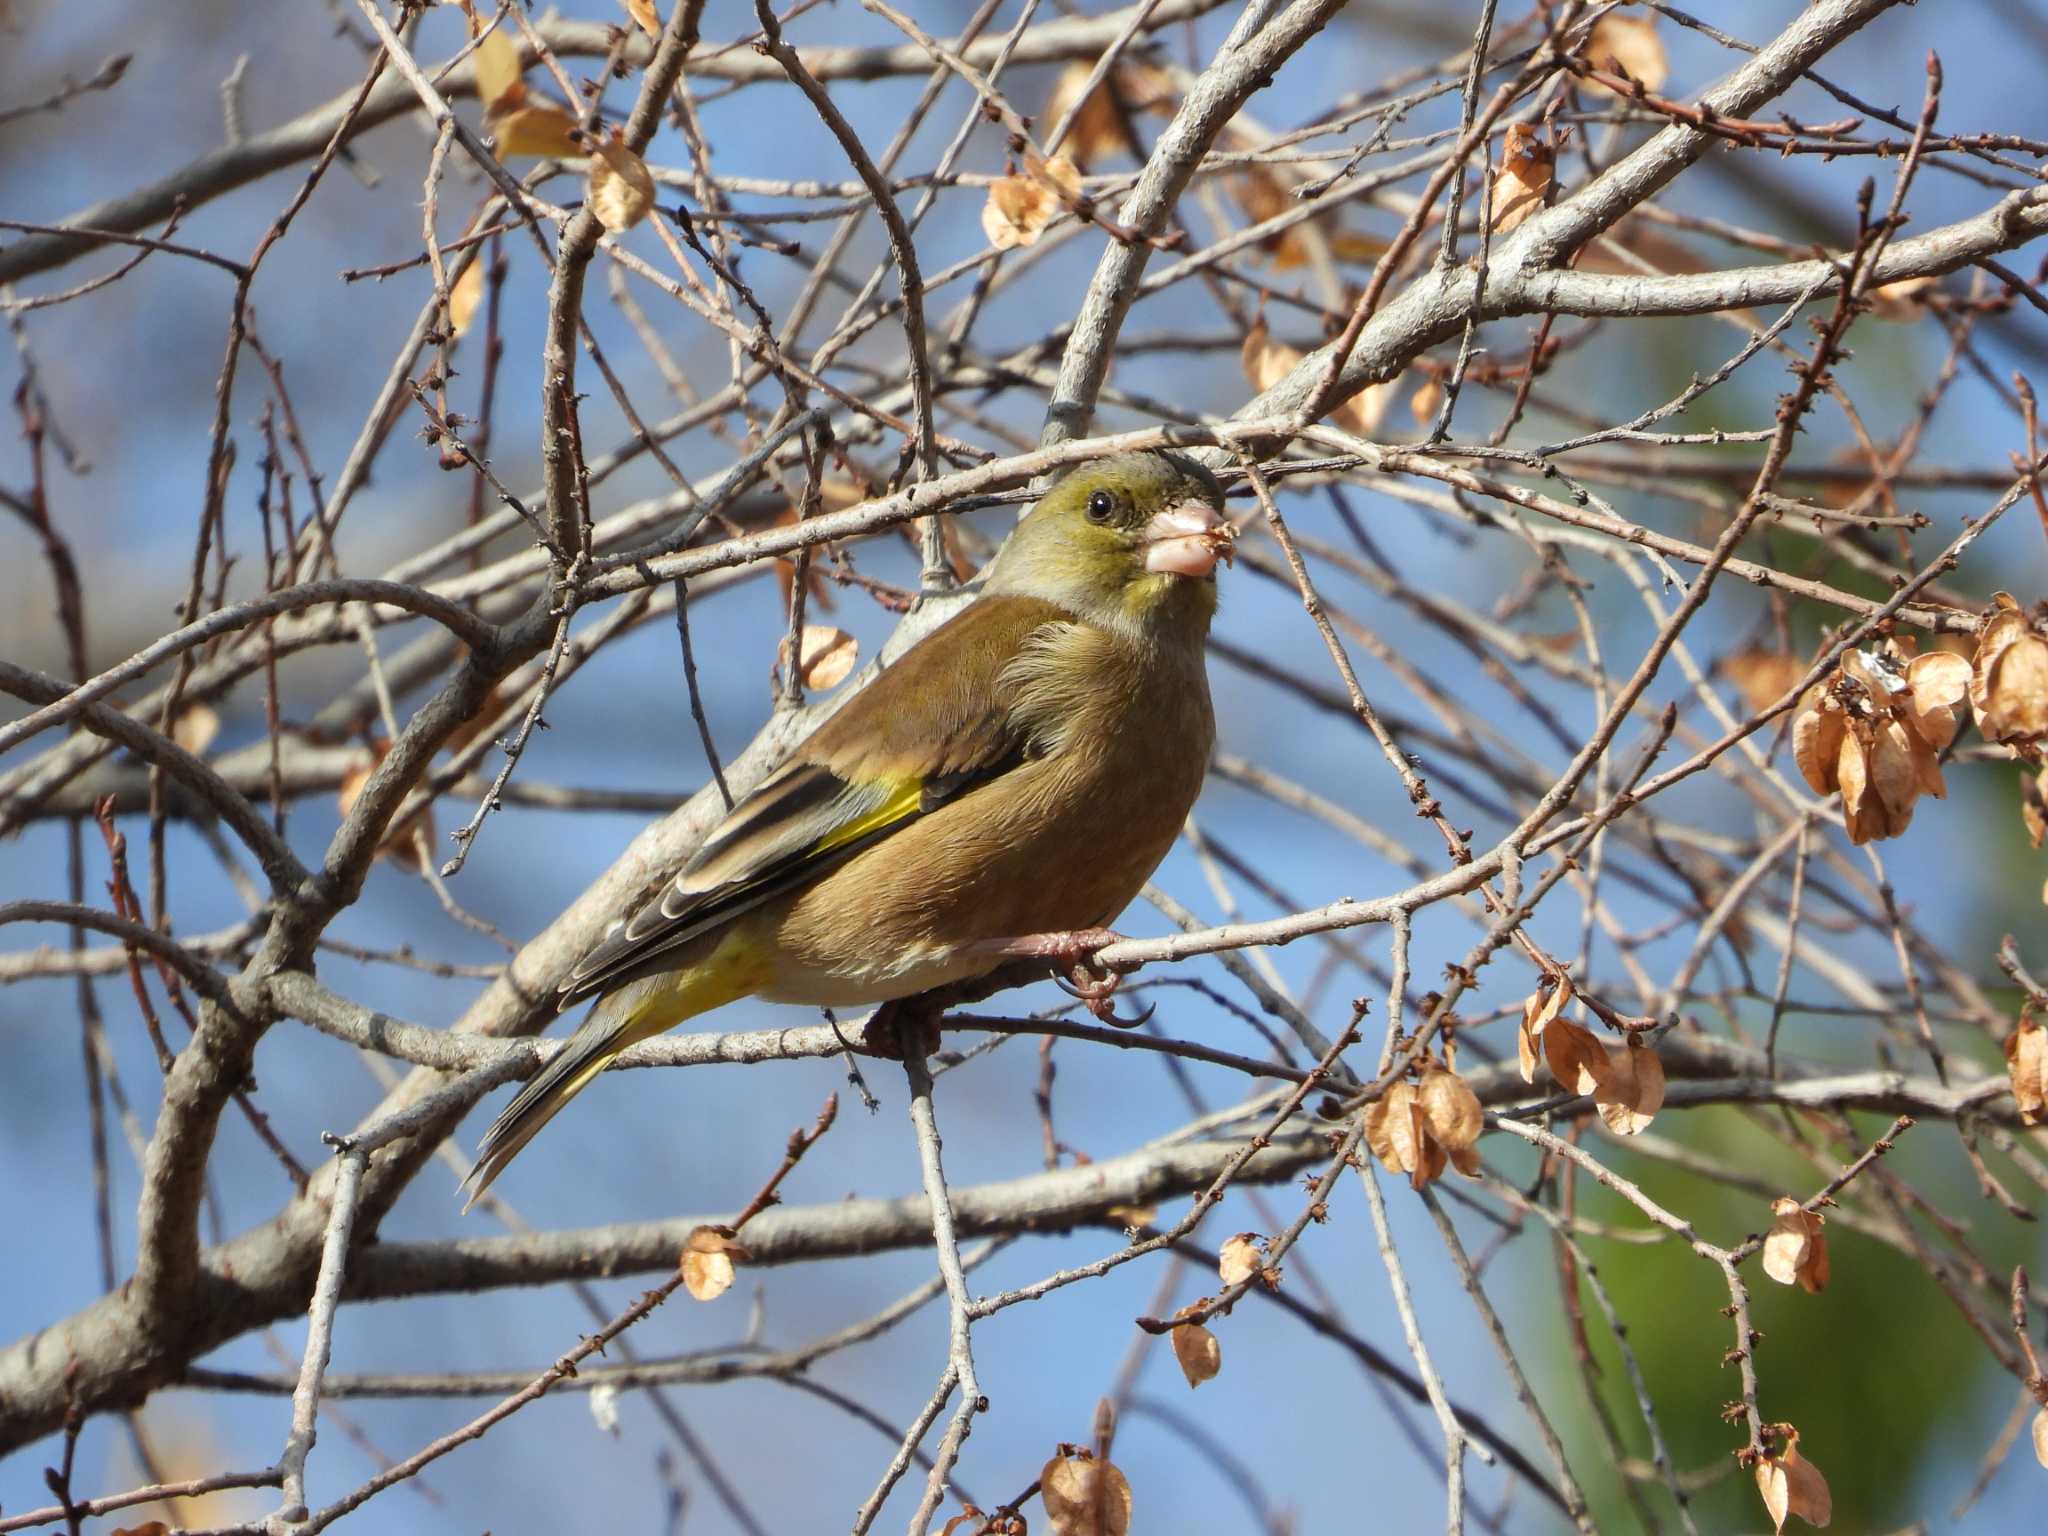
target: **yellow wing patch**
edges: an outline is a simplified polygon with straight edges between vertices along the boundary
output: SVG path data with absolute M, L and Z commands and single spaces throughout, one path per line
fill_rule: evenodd
M 923 785 L 917 780 L 902 780 L 893 786 L 886 797 L 871 810 L 839 826 L 816 843 L 809 851 L 812 856 L 827 854 L 918 813 L 922 809 Z

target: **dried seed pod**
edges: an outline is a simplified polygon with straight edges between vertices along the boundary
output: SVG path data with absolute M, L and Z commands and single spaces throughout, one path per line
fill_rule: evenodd
M 1040 1474 L 1040 1496 L 1054 1536 L 1127 1536 L 1131 1526 L 1132 1496 L 1128 1480 L 1114 1464 L 1083 1449 L 1063 1446 L 1061 1452 L 1046 1463 Z
M 451 335 L 458 338 L 467 332 L 483 295 L 487 261 L 480 256 L 474 259 L 449 288 L 448 314 Z
M 1612 1070 L 1606 1047 L 1591 1031 L 1571 1020 L 1561 1018 L 1552 1021 L 1543 1034 L 1545 1060 L 1554 1078 L 1567 1092 L 1590 1095 L 1612 1092 Z
M 649 38 L 659 41 L 663 29 L 660 15 L 652 0 L 620 0 L 625 9 L 633 20 Z
M 1960 658 L 1944 651 L 1914 657 L 1893 641 L 1881 651 L 1847 653 L 1834 672 L 1807 691 L 1793 717 L 1793 757 L 1807 783 L 1819 793 L 1840 793 L 1849 836 L 1856 844 L 1900 835 L 1910 823 L 1917 799 L 1923 794 L 1946 797 L 1938 755 L 1954 738 L 1966 681 Z
M 1241 350 L 1241 364 L 1248 380 L 1260 393 L 1272 387 L 1303 361 L 1304 354 L 1292 346 L 1271 339 L 1264 317 L 1259 317 L 1248 331 Z M 1366 387 L 1331 411 L 1333 421 L 1359 437 L 1373 437 L 1399 389 L 1398 382 L 1391 381 Z
M 656 190 L 652 175 L 642 159 L 617 139 L 596 140 L 589 163 L 587 179 L 587 200 L 591 209 L 608 230 L 616 232 L 640 223 L 655 204 Z
M 1831 1493 L 1821 1471 L 1799 1453 L 1797 1431 L 1789 1435 L 1784 1451 L 1780 1455 L 1759 1457 L 1754 1470 L 1760 1493 L 1777 1532 L 1782 1533 L 1787 1517 L 1795 1515 L 1813 1526 L 1825 1527 L 1831 1519 Z
M 1541 209 L 1549 199 L 1555 173 L 1556 147 L 1540 136 L 1539 130 L 1525 123 L 1511 124 L 1504 135 L 1499 171 L 1494 188 L 1491 227 L 1494 234 L 1506 234 Z
M 1033 245 L 1061 208 L 1079 196 L 1079 173 L 1073 162 L 1062 155 L 1028 164 L 1025 173 L 1000 177 L 991 186 L 981 215 L 984 232 L 993 247 L 1000 250 Z
M 1994 607 L 1982 625 L 1968 689 L 1980 733 L 1988 740 L 2009 745 L 2030 761 L 2040 763 L 2042 741 L 2048 737 L 2048 641 L 2008 593 L 1994 593 Z
M 2048 1117 L 2048 1033 L 2027 1014 L 2023 1014 L 2015 1029 L 2005 1039 L 2003 1047 L 2013 1094 L 2023 1125 L 2037 1125 Z
M 801 637 L 800 674 L 804 687 L 816 691 L 829 690 L 850 674 L 858 658 L 858 641 L 850 633 L 832 626 L 804 625 Z M 786 674 L 789 664 L 789 640 L 786 634 L 778 646 L 777 668 Z
M 1105 82 L 1087 95 L 1060 146 L 1079 165 L 1088 165 L 1107 155 L 1132 149 L 1123 118 L 1108 86 L 1113 79 L 1116 96 L 1133 116 L 1141 112 L 1164 114 L 1172 110 L 1176 99 L 1168 74 L 1150 63 L 1120 59 Z M 1077 98 L 1093 72 L 1093 61 L 1075 60 L 1062 70 L 1037 120 L 1050 132 Z
M 1425 1069 L 1417 1093 L 1428 1135 L 1441 1147 L 1454 1166 L 1467 1177 L 1476 1177 L 1481 1169 L 1475 1145 L 1484 1125 L 1484 1111 L 1470 1087 L 1459 1074 L 1433 1065 Z
M 1237 1234 L 1224 1243 L 1219 1254 L 1219 1277 L 1226 1287 L 1236 1285 L 1261 1271 L 1263 1267 L 1263 1239 L 1259 1234 L 1247 1232 Z
M 1587 38 L 1586 58 L 1593 67 L 1637 81 L 1648 91 L 1659 91 L 1669 74 L 1669 61 L 1652 17 L 1617 10 L 1606 13 L 1595 24 Z M 1598 81 L 1586 81 L 1583 87 L 1591 94 L 1614 97 L 1621 94 Z
M 1783 1196 L 1773 1203 L 1774 1223 L 1762 1246 L 1762 1264 L 1768 1276 L 1782 1284 L 1797 1285 L 1812 1294 L 1823 1290 L 1832 1274 L 1822 1215 L 1808 1211 L 1796 1200 Z
M 1537 1064 L 1543 1053 L 1541 1039 L 1547 1027 L 1574 995 L 1569 975 L 1558 974 L 1524 1001 L 1522 1021 L 1518 1029 L 1518 1062 L 1524 1082 L 1533 1083 Z
M 1198 1321 L 1178 1322 L 1171 1330 L 1170 1337 L 1174 1354 L 1190 1387 L 1195 1388 L 1212 1379 L 1220 1372 L 1221 1355 L 1219 1339 Z M 1204 1303 L 1197 1302 L 1182 1310 L 1179 1316 L 1185 1318 L 1198 1311 Z
M 688 1236 L 681 1259 L 685 1288 L 694 1299 L 709 1302 L 724 1293 L 733 1283 L 736 1263 L 746 1262 L 752 1256 L 728 1229 L 699 1224 Z
M 1789 653 L 1757 649 L 1748 649 L 1726 657 L 1719 664 L 1718 670 L 1732 682 L 1750 712 L 1759 712 L 1778 702 L 1804 674 L 1807 666 Z
M 1604 1122 L 1618 1135 L 1634 1135 L 1647 1128 L 1664 1102 L 1666 1079 L 1661 1060 L 1652 1049 L 1632 1037 L 1625 1045 L 1609 1047 L 1609 1084 L 1595 1094 L 1596 1106 Z

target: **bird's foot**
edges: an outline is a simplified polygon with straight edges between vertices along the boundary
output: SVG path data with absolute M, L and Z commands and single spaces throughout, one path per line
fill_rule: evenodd
M 863 1028 L 863 1051 L 869 1055 L 894 1060 L 925 1059 L 937 1053 L 941 1043 L 940 1013 L 929 1005 L 921 1006 L 915 997 L 883 1002 L 870 1017 Z
M 1006 959 L 1045 959 L 1065 970 L 1053 978 L 1062 989 L 1083 1003 L 1097 1019 L 1120 1028 L 1136 1028 L 1150 1019 L 1157 1005 L 1149 1005 L 1133 1018 L 1120 1016 L 1111 1001 L 1123 982 L 1122 972 L 1096 963 L 1098 951 L 1122 940 L 1123 936 L 1108 928 L 1095 928 L 1055 931 L 995 942 L 991 947 Z

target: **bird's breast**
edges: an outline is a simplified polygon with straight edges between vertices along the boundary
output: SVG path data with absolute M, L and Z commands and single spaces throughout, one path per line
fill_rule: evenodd
M 1083 635 L 1101 654 L 1065 658 L 1051 676 L 1087 683 L 1060 699 L 1032 701 L 1049 709 L 1044 752 L 907 825 L 776 906 L 777 950 L 788 959 L 767 995 L 830 1005 L 881 1001 L 984 973 L 996 963 L 985 948 L 992 942 L 1042 932 L 1107 924 L 1128 905 L 1168 851 L 1198 795 L 1213 738 L 1213 720 L 1199 651 L 1187 662 Z

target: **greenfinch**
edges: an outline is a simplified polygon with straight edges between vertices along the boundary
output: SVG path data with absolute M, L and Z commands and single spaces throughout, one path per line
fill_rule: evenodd
M 1214 733 L 1203 646 L 1217 602 L 1215 566 L 1231 549 L 1218 481 L 1196 462 L 1164 452 L 1119 455 L 1075 468 L 1054 484 L 1018 524 L 986 570 L 981 596 L 893 662 L 735 806 L 664 893 L 608 933 L 561 984 L 561 1006 L 597 995 L 590 1017 L 490 1125 L 469 1178 L 472 1202 L 550 1119 L 628 1046 L 744 996 L 829 1007 L 881 1004 L 991 972 L 1028 936 L 1106 925 L 1131 901 L 1170 848 L 1202 784 Z

